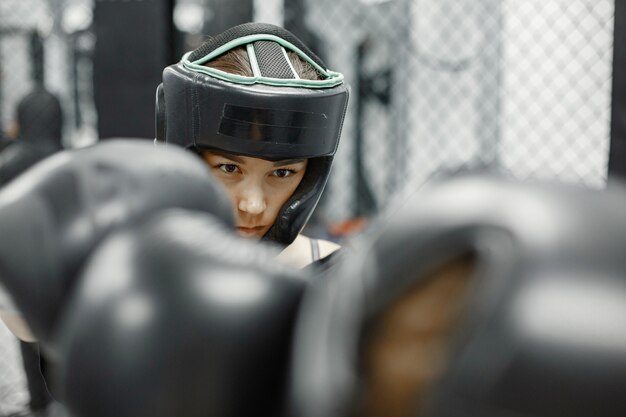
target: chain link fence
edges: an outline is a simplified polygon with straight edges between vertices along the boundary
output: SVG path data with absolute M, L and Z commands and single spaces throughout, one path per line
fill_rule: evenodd
M 356 218 L 366 218 L 383 210 L 390 201 L 417 187 L 434 173 L 468 164 L 486 164 L 501 167 L 521 179 L 538 178 L 578 183 L 601 188 L 607 180 L 609 140 L 614 1 L 608 0 L 287 0 L 253 1 L 254 15 L 267 22 L 282 23 L 312 46 L 332 69 L 343 72 L 353 88 L 342 139 L 327 189 L 313 220 L 324 228 Z M 15 115 L 19 101 L 39 83 L 58 97 L 64 112 L 63 144 L 67 147 L 82 146 L 96 141 L 98 116 L 94 105 L 92 52 L 96 41 L 92 23 L 95 0 L 1 0 L 0 5 L 0 130 L 4 137 L 20 137 Z M 19 373 L 21 362 L 6 334 L 0 340 L 0 416 L 25 405 L 24 397 L 14 391 L 25 387 Z M 198 43 L 203 39 L 207 19 L 219 20 L 214 4 L 226 7 L 228 2 L 205 0 L 179 0 L 175 3 L 174 22 L 186 35 L 186 39 Z M 44 52 L 37 54 L 38 43 Z
M 352 102 L 330 184 L 321 211 L 325 220 L 331 222 L 378 211 L 394 196 L 406 189 L 413 189 L 438 170 L 479 163 L 501 167 L 520 179 L 535 178 L 580 183 L 595 187 L 603 186 L 607 180 L 609 140 L 614 5 L 612 0 L 543 1 L 469 0 L 408 0 L 382 1 L 321 0 L 307 2 L 307 24 L 323 37 L 324 53 L 330 66 L 344 72 L 352 85 Z

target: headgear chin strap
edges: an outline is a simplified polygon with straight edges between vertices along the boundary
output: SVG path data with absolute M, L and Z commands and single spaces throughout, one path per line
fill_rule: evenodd
M 283 244 L 291 243 L 309 218 L 323 191 L 338 144 L 348 101 L 349 87 L 343 83 L 343 74 L 328 70 L 322 61 L 291 33 L 280 27 L 259 23 L 246 23 L 232 28 L 210 39 L 197 49 L 184 55 L 180 62 L 165 69 L 163 73 L 163 83 L 157 87 L 156 102 L 156 140 L 198 150 L 218 150 L 234 154 L 273 160 L 311 158 L 304 178 L 292 197 L 286 202 L 265 238 Z M 246 48 L 253 76 L 233 74 L 205 66 L 208 62 L 241 45 Z M 315 69 L 320 78 L 313 80 L 300 78 L 286 52 L 293 52 Z

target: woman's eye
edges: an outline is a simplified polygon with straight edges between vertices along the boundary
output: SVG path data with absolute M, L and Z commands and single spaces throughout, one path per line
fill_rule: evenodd
M 219 164 L 218 167 L 219 170 L 226 173 L 234 173 L 239 171 L 238 166 L 234 164 Z
M 284 178 L 289 176 L 295 173 L 296 172 L 290 169 L 278 169 L 273 171 L 273 175 L 280 178 Z

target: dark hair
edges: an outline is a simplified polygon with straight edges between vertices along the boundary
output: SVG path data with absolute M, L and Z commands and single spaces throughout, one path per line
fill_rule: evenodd
M 253 76 L 252 69 L 249 60 L 247 52 L 244 46 L 240 46 L 229 51 L 223 54 L 211 61 L 205 64 L 205 66 L 241 76 Z M 295 71 L 301 79 L 319 80 L 324 78 L 315 68 L 301 58 L 294 52 L 288 51 L 287 55 Z

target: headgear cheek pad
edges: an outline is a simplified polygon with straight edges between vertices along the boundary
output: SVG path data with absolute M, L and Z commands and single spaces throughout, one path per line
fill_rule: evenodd
M 186 54 L 179 63 L 167 67 L 163 73 L 163 82 L 156 90 L 156 141 L 193 149 L 197 152 L 203 150 L 213 150 L 270 160 L 310 159 L 305 176 L 298 189 L 282 208 L 277 221 L 264 238 L 288 245 L 293 241 L 313 211 L 325 186 L 333 157 L 337 149 L 349 96 L 349 88 L 344 83 L 342 74 L 328 70 L 320 59 L 292 34 L 284 29 L 270 24 L 250 23 L 234 27 L 208 41 L 196 50 Z M 204 65 L 236 47 L 245 47 L 250 61 L 252 76 L 233 74 Z M 318 73 L 318 80 L 300 79 L 286 51 L 295 53 Z
M 623 414 L 626 377 L 626 258 L 623 251 L 626 244 L 626 188 L 620 185 L 608 190 L 594 190 L 562 185 L 530 185 L 483 174 L 473 174 L 431 183 L 393 212 L 393 217 L 378 219 L 368 233 L 355 240 L 351 258 L 344 258 L 336 274 L 306 294 L 295 340 L 292 393 L 293 415 L 303 417 L 390 416 L 449 417 L 522 416 L 535 417 L 574 416 L 613 416 Z M 443 296 L 421 299 L 424 314 L 404 316 L 404 323 L 437 323 L 440 309 L 458 309 L 457 319 L 436 344 L 430 344 L 430 333 L 389 333 L 389 322 L 380 320 L 410 292 L 422 290 L 445 277 L 432 273 L 469 254 L 473 266 L 465 271 L 468 285 L 459 300 Z M 405 339 L 413 350 L 385 357 L 374 366 L 368 356 L 373 346 L 390 346 Z M 430 380 L 394 403 L 403 380 L 413 383 L 425 374 Z M 433 364 L 426 362 L 418 369 L 415 364 L 423 358 L 422 345 L 435 352 L 436 372 L 428 373 Z M 387 405 L 383 408 L 371 402 L 370 387 Z M 401 376 L 381 384 L 380 375 Z M 373 338 L 383 333 L 383 340 Z

